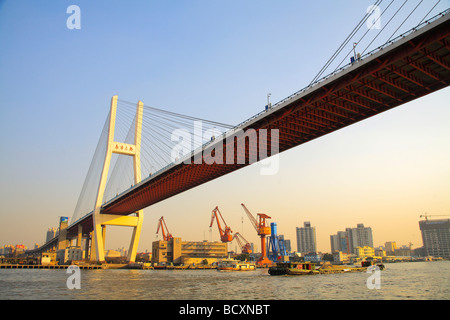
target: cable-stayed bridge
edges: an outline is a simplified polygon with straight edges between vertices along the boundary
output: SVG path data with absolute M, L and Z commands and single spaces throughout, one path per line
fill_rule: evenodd
M 104 261 L 104 225 L 121 225 L 134 227 L 128 260 L 134 262 L 143 216 L 142 209 L 258 161 L 273 161 L 279 153 L 447 87 L 450 81 L 450 34 L 449 9 L 366 54 L 353 56 L 350 63 L 292 95 L 273 105 L 268 104 L 264 110 L 236 126 L 191 117 L 147 106 L 140 101 L 135 104 L 112 97 L 111 107 L 71 222 L 62 234 L 46 244 L 41 250 L 70 239 L 88 239 L 86 248 L 92 260 Z

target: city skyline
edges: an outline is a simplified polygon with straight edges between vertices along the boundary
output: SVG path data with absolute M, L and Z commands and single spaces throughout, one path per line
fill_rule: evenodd
M 0 54 L 1 120 L 0 204 L 0 245 L 22 243 L 29 247 L 43 242 L 48 228 L 57 227 L 59 215 L 71 218 L 103 125 L 112 95 L 181 113 L 236 124 L 263 110 L 269 92 L 274 103 L 307 85 L 340 43 L 364 14 L 371 1 L 346 1 L 346 5 L 330 2 L 325 6 L 288 1 L 282 6 L 269 1 L 241 4 L 237 1 L 217 4 L 200 1 L 175 5 L 138 2 L 128 6 L 97 4 L 79 0 L 82 20 L 80 31 L 66 28 L 67 3 L 52 2 L 45 6 L 30 1 L 19 3 L 4 1 L 0 3 L 0 35 L 6 45 Z M 329 235 L 359 223 L 372 227 L 375 246 L 390 241 L 422 247 L 419 220 L 422 213 L 441 215 L 450 213 L 450 200 L 447 194 L 450 189 L 450 151 L 447 146 L 450 136 L 449 87 L 280 154 L 280 170 L 275 176 L 260 176 L 260 164 L 253 165 L 166 200 L 144 210 L 144 223 L 138 252 L 150 249 L 156 233 L 158 219 L 163 215 L 172 234 L 187 240 L 209 239 L 210 212 L 218 205 L 232 231 L 240 232 L 251 242 L 258 244 L 259 239 L 239 204 L 244 203 L 254 215 L 260 212 L 267 213 L 278 226 L 278 232 L 294 242 L 296 229 L 306 220 L 317 226 L 317 251 L 328 252 L 330 247 Z M 107 228 L 106 248 L 113 249 L 129 245 L 130 229 Z M 313 33 L 303 31 L 320 15 L 322 20 Z M 329 28 L 336 25 L 336 36 L 329 40 Z M 436 6 L 435 14 L 446 8 L 445 2 Z M 212 229 L 212 239 L 219 241 L 217 229 Z M 415 14 L 422 17 L 428 11 L 420 8 Z
M 333 250 L 333 242 L 339 241 L 340 234 L 344 233 L 346 234 L 353 229 L 356 229 L 361 227 L 365 229 L 370 229 L 370 239 L 372 242 L 372 231 L 370 226 L 365 227 L 363 223 L 357 224 L 356 228 L 349 226 L 345 228 L 345 231 L 336 231 L 336 234 L 330 234 L 330 250 L 288 250 L 289 252 L 308 253 L 312 252 L 323 253 L 332 253 L 337 251 L 348 252 L 352 252 L 351 248 L 341 248 L 338 244 L 339 250 Z M 413 247 L 413 243 L 410 242 L 406 243 L 399 243 L 394 239 L 381 241 L 378 245 L 364 244 L 370 247 L 375 248 L 385 247 L 387 244 L 396 246 L 394 248 L 424 248 L 425 246 L 422 240 L 422 245 Z M 280 234 L 284 239 L 291 242 L 295 241 L 298 248 L 299 242 L 299 229 L 310 228 L 314 230 L 313 235 L 308 235 L 305 237 L 310 237 L 314 247 L 317 245 L 316 234 L 316 226 L 312 226 L 309 221 L 305 221 L 303 227 L 296 227 L 295 239 L 286 238 L 285 236 Z M 32 246 L 28 247 L 22 243 L 16 243 L 0 244 L 0 247 L 6 247 L 10 246 L 15 247 L 24 247 L 28 249 L 34 248 L 43 244 L 47 241 L 51 240 L 50 233 L 54 236 L 59 232 L 59 228 L 49 227 L 46 233 L 46 240 L 42 243 L 37 242 Z M 419 220 L 419 229 L 422 224 L 427 221 L 434 222 L 440 222 L 444 221 L 448 223 L 449 219 L 440 218 L 434 219 L 428 219 L 425 216 L 425 220 Z M 240 249 L 236 241 L 233 241 L 227 246 L 230 251 L 240 252 Z M 211 234 L 212 229 L 210 227 L 209 240 L 207 236 L 201 239 L 216 242 L 220 242 L 219 238 L 213 240 Z M 107 251 L 122 250 L 127 250 L 123 245 L 122 247 L 112 248 L 106 248 Z M 260 252 L 258 245 L 259 244 L 251 242 L 250 245 L 258 251 L 256 252 Z M 149 248 L 143 248 L 140 252 L 151 252 L 151 247 Z M 157 236 L 155 240 L 162 240 L 161 236 Z M 332 238 L 338 236 L 337 240 Z M 393 250 L 388 250 L 386 247 L 386 251 L 395 251 Z

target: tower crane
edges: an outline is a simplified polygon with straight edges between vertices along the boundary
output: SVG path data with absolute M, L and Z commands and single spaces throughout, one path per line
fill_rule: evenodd
M 241 248 L 242 253 L 245 254 L 249 254 L 252 252 L 250 243 L 238 232 L 237 231 L 234 235 L 233 240 L 235 239 L 238 243 Z
M 169 232 L 167 226 L 163 217 L 163 215 L 159 220 L 159 222 L 156 234 L 158 234 L 160 229 L 162 229 L 163 237 L 164 241 L 168 241 L 172 239 L 173 239 L 172 233 L 171 235 Z
M 256 263 L 260 265 L 268 264 L 272 264 L 272 261 L 268 260 L 267 253 L 265 237 L 271 234 L 270 228 L 266 224 L 266 219 L 270 219 L 271 217 L 263 213 L 257 213 L 258 220 L 253 216 L 243 203 L 241 205 L 249 218 L 253 226 L 257 232 L 261 239 L 261 257 Z
M 232 231 L 230 227 L 228 227 L 220 212 L 218 207 L 216 206 L 212 211 L 210 227 L 211 228 L 214 222 L 214 218 L 215 220 L 216 218 L 221 240 L 221 241 L 225 243 L 230 242 L 233 240 Z M 224 225 L 225 225 L 225 229 L 222 229 L 221 224 L 220 226 L 219 215 L 222 220 Z
M 426 212 L 424 215 L 420 215 L 421 219 L 423 216 L 427 222 L 428 221 L 428 217 L 437 216 L 450 216 L 450 215 L 428 215 Z

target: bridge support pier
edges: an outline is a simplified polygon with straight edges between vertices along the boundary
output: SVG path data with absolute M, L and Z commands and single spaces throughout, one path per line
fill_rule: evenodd
M 76 246 L 81 248 L 82 236 L 82 226 L 81 223 L 78 227 L 76 242 Z
M 132 262 L 136 261 L 135 260 L 136 255 L 139 242 L 140 238 L 141 228 L 142 230 L 143 214 L 143 210 L 141 210 L 137 212 L 137 218 L 136 224 L 134 227 L 133 233 L 128 253 L 127 261 Z
M 84 259 L 88 260 L 89 258 L 90 260 L 90 256 L 89 254 L 91 246 L 91 240 L 93 232 L 89 232 L 91 233 L 87 234 L 85 241 L 85 254 Z
M 58 240 L 57 247 L 56 245 L 57 250 L 63 250 L 70 246 L 70 240 L 67 239 L 67 232 L 68 222 L 67 218 L 63 217 L 60 217 L 59 232 L 58 236 Z
M 143 210 L 136 212 L 134 216 L 127 215 L 130 213 L 123 213 L 126 215 L 110 215 L 102 214 L 101 210 L 112 154 L 115 153 L 123 155 L 132 156 L 134 165 L 134 179 L 135 185 L 141 181 L 140 154 L 143 108 L 143 104 L 140 100 L 137 105 L 135 127 L 135 140 L 133 145 L 114 141 L 114 136 L 117 102 L 117 96 L 114 96 L 111 101 L 111 106 L 110 110 L 108 136 L 107 149 L 100 181 L 93 216 L 93 234 L 91 248 L 91 259 L 100 262 L 105 262 L 105 225 L 129 226 L 134 228 L 127 259 L 130 262 L 134 262 L 138 246 L 143 219 Z

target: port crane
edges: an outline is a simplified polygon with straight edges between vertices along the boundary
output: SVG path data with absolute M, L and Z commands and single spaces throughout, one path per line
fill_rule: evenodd
M 164 241 L 168 241 L 172 239 L 173 239 L 173 237 L 171 233 L 169 233 L 167 226 L 163 217 L 163 215 L 159 220 L 159 222 L 156 234 L 158 234 L 160 229 L 162 230 L 163 237 Z
M 269 259 L 275 262 L 276 262 L 282 258 L 282 257 L 287 255 L 284 239 L 277 235 L 277 224 L 274 222 L 271 223 L 271 234 L 270 237 L 269 235 L 267 252 L 268 252 Z
M 251 246 L 249 242 L 238 232 L 237 231 L 234 235 L 233 240 L 236 240 L 238 243 L 240 247 L 243 254 L 248 254 L 252 253 Z
M 211 228 L 213 224 L 215 219 L 216 219 L 220 235 L 221 241 L 225 243 L 230 242 L 233 240 L 232 232 L 231 228 L 227 225 L 221 214 L 219 209 L 217 205 L 212 211 L 210 227 Z M 222 220 L 225 227 L 225 229 L 222 229 L 219 219 L 219 215 Z
M 261 239 L 261 256 L 257 262 L 258 265 L 272 264 L 272 261 L 268 259 L 267 254 L 266 244 L 265 237 L 271 234 L 270 228 L 266 224 L 266 219 L 270 219 L 271 217 L 263 213 L 257 213 L 258 220 L 254 217 L 243 203 L 241 205 L 249 218 L 253 226 L 257 232 Z
M 428 215 L 426 212 L 424 215 L 420 215 L 421 219 L 423 216 L 427 222 L 428 221 L 428 217 L 437 216 L 450 216 L 450 215 Z

